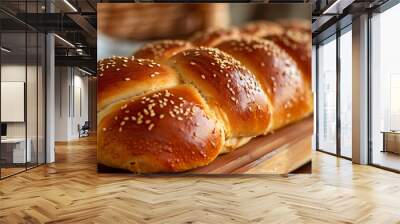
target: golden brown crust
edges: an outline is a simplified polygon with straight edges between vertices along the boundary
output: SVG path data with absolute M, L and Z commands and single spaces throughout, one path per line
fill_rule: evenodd
M 166 66 L 162 65 L 151 60 L 138 59 L 123 57 L 114 57 L 102 60 L 98 62 L 98 110 L 100 110 L 112 103 L 122 99 L 157 90 L 177 85 L 179 81 L 175 72 Z
M 134 53 L 135 58 L 138 58 L 151 59 L 161 63 L 178 53 L 184 50 L 188 49 L 193 48 L 193 45 L 189 42 L 181 40 L 161 40 L 163 41 L 158 41 L 147 44 L 136 52 Z
M 216 45 L 224 41 L 232 39 L 239 38 L 241 34 L 237 28 L 210 28 L 210 29 L 203 31 L 197 33 L 190 39 L 193 44 L 197 46 L 202 46 L 211 47 Z
M 105 114 L 99 122 L 98 149 L 98 161 L 105 165 L 117 168 L 127 169 L 135 173 L 176 172 L 183 171 L 206 165 L 215 159 L 222 147 L 224 138 L 223 127 L 207 112 L 208 108 L 197 91 L 193 87 L 182 85 L 172 88 L 156 92 L 140 97 L 133 98 L 113 104 L 104 111 Z
M 279 36 L 275 35 L 268 36 L 264 37 L 272 41 L 287 52 L 295 61 L 306 79 L 306 83 L 311 90 L 311 80 L 312 76 L 311 71 L 311 53 L 312 49 L 311 42 L 311 33 L 307 31 L 304 31 L 296 29 L 287 29 L 284 34 Z
M 199 89 L 201 94 L 206 97 L 206 102 L 224 124 L 227 137 L 255 136 L 267 132 L 269 126 L 270 112 L 268 99 L 255 78 L 250 72 L 237 61 L 228 55 L 217 49 L 200 47 L 201 48 L 187 50 L 180 53 L 170 59 L 170 63 L 184 81 L 192 84 Z
M 252 37 L 262 37 L 272 35 L 282 35 L 285 29 L 279 24 L 274 22 L 266 21 L 255 21 L 250 23 L 249 23 L 244 26 L 240 28 L 241 33 L 247 36 Z
M 238 60 L 256 76 L 272 104 L 272 129 L 276 129 L 305 117 L 312 111 L 312 105 L 311 92 L 307 85 L 301 73 L 289 55 L 276 45 L 270 41 L 259 39 L 244 39 L 240 40 L 231 40 L 221 44 L 216 47 L 228 53 Z

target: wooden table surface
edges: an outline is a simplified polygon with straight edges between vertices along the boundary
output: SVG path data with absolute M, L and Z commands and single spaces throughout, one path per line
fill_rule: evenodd
M 310 117 L 306 119 L 283 128 L 265 136 L 261 136 L 253 139 L 245 145 L 229 153 L 220 156 L 214 161 L 208 165 L 189 172 L 196 174 L 287 174 L 308 163 L 311 159 L 312 146 L 311 146 L 313 127 L 313 119 Z

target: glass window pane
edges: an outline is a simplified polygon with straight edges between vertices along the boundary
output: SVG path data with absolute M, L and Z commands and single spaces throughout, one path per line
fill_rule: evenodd
M 319 46 L 318 51 L 318 119 L 317 123 L 318 127 L 318 149 L 332 153 L 336 153 L 336 39 L 334 38 L 332 40 Z
M 2 125 L 2 140 L 0 146 L 0 168 L 1 178 L 8 176 L 45 162 L 45 60 L 45 35 L 6 14 L 0 12 L 0 16 L 3 22 L 0 25 L 0 32 L 1 58 L 0 62 L 1 70 L 1 84 L 0 88 L 2 96 L 0 110 L 2 115 L 1 119 Z M 27 13 L 42 13 L 45 9 L 45 0 L 38 1 L 0 1 L 0 7 L 11 13 L 23 17 Z M 38 19 L 34 15 L 31 19 Z
M 26 106 L 27 114 L 27 141 L 29 145 L 31 151 L 29 161 L 27 165 L 29 167 L 33 167 L 37 165 L 37 159 L 38 155 L 37 152 L 38 148 L 37 137 L 38 128 L 37 111 L 38 99 L 37 90 L 38 76 L 37 78 L 38 69 L 37 65 L 38 61 L 38 52 L 37 45 L 38 37 L 36 32 L 27 32 L 27 74 L 26 87 L 27 91 L 26 98 L 27 108 Z
M 340 104 L 341 138 L 341 145 L 340 149 L 343 156 L 351 158 L 352 156 L 352 34 L 351 30 L 341 35 L 340 40 Z
M 372 75 L 371 79 L 372 97 L 371 101 L 372 141 L 372 163 L 393 169 L 400 170 L 400 119 L 399 102 L 400 88 L 399 84 L 400 80 L 400 64 L 398 58 L 398 52 L 400 52 L 400 45 L 397 43 L 400 38 L 400 30 L 393 27 L 398 27 L 398 21 L 400 21 L 400 4 L 399 4 L 382 13 L 374 15 L 371 21 L 372 29 Z M 381 132 L 387 132 L 385 135 Z
M 1 145 L 2 177 L 8 176 L 25 170 L 26 160 L 30 161 L 30 144 L 26 140 L 25 102 L 26 80 L 26 32 L 14 32 L 10 33 L 1 33 L 1 47 L 8 50 L 1 50 L 2 57 L 1 58 L 1 121 L 5 130 L 1 141 Z
M 38 38 L 38 75 L 37 79 L 38 85 L 38 138 L 38 164 L 42 164 L 45 163 L 45 58 L 46 60 L 45 45 L 46 41 L 44 33 L 39 33 Z

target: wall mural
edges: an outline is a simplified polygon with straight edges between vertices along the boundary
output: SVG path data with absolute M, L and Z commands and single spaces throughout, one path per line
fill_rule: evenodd
M 311 154 L 311 139 L 313 131 L 313 94 L 311 88 L 311 22 L 309 5 L 233 4 L 148 4 L 102 3 L 97 5 L 99 34 L 98 43 L 98 143 L 97 154 L 99 172 L 127 171 L 140 174 L 154 173 L 215 174 L 285 174 L 295 172 L 310 172 Z M 296 6 L 296 15 L 290 9 Z

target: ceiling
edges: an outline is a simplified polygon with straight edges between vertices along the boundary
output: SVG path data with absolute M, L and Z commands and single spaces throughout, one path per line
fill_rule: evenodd
M 0 0 L 0 24 L 2 32 L 2 45 L 13 50 L 6 55 L 10 59 L 24 58 L 27 50 L 29 59 L 33 57 L 38 49 L 30 42 L 33 35 L 27 34 L 28 45 L 25 42 L 25 32 L 41 33 L 46 32 L 56 33 L 55 43 L 56 65 L 61 64 L 71 65 L 71 61 L 75 63 L 74 66 L 82 66 L 77 62 L 82 61 L 83 66 L 94 73 L 96 64 L 96 43 L 97 36 L 96 29 L 97 25 L 96 12 L 96 0 L 47 0 L 47 5 L 45 0 Z M 24 46 L 28 46 L 26 50 Z M 92 64 L 92 66 L 87 65 Z
M 313 43 L 317 43 L 329 36 L 330 36 L 338 30 L 343 28 L 351 23 L 353 18 L 363 13 L 373 10 L 377 8 L 389 0 L 313 0 L 312 5 L 312 25 Z

